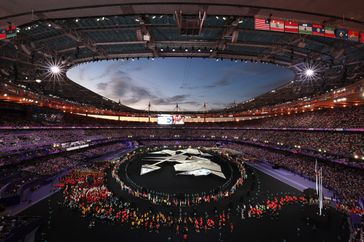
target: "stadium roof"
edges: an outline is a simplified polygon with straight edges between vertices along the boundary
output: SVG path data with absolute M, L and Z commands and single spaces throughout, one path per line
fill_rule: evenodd
M 66 18 L 95 16 L 108 15 L 160 14 L 168 14 L 178 9 L 187 14 L 196 14 L 196 11 L 202 10 L 206 10 L 209 15 L 235 15 L 246 16 L 263 15 L 267 16 L 271 14 L 276 17 L 306 20 L 311 20 L 320 22 L 325 21 L 336 24 L 342 23 L 343 18 L 347 23 L 358 24 L 364 24 L 364 7 L 361 0 L 339 1 L 313 0 L 302 0 L 298 1 L 282 0 L 257 0 L 253 1 L 243 0 L 196 0 L 192 1 L 168 0 L 126 0 L 122 1 L 114 0 L 64 0 L 60 1 L 56 0 L 33 0 L 32 2 L 17 0 L 2 0 L 2 7 L 0 11 L 0 17 L 2 20 L 11 21 L 18 25 L 22 25 L 34 21 L 34 15 L 43 14 L 48 18 Z
M 359 41 L 342 40 L 302 34 L 255 30 L 254 17 L 258 17 L 305 23 L 315 23 L 342 28 L 364 31 L 364 6 L 360 0 L 344 1 L 321 1 L 313 0 L 291 1 L 240 1 L 236 0 L 226 1 L 130 1 L 62 0 L 32 1 L 32 3 L 25 1 L 3 0 L 0 12 L 0 27 L 10 23 L 17 26 L 18 37 L 0 42 L 0 75 L 11 76 L 16 72 L 16 80 L 44 78 L 44 63 L 52 61 L 62 62 L 67 68 L 79 63 L 104 59 L 134 58 L 181 57 L 201 57 L 272 63 L 286 66 L 299 72 L 305 63 L 319 65 L 321 70 L 320 81 L 307 88 L 301 83 L 288 85 L 275 92 L 266 94 L 264 104 L 280 102 L 347 84 L 342 82 L 343 78 L 350 83 L 360 79 L 363 72 L 364 48 Z M 55 94 L 68 99 L 76 99 L 82 102 L 94 102 L 103 98 L 87 91 L 67 79 L 56 88 L 53 84 Z M 51 87 L 44 86 L 42 92 L 50 92 Z M 292 90 L 296 90 L 297 95 L 292 95 Z

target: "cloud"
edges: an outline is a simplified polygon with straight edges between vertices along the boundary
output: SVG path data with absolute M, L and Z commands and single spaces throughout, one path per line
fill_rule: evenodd
M 128 105 L 136 103 L 141 100 L 150 99 L 154 98 L 154 95 L 147 88 L 139 86 L 135 84 L 136 81 L 131 78 L 126 72 L 120 70 L 114 73 L 108 86 L 109 86 L 108 91 L 114 99 L 120 98 L 123 103 Z
M 153 101 L 154 104 L 157 105 L 166 105 L 176 103 L 185 103 L 186 99 L 191 95 L 182 94 L 184 95 L 176 95 L 171 97 L 163 98 L 155 98 Z
M 112 74 L 111 78 L 109 83 L 98 83 L 97 86 L 98 89 L 103 90 L 103 94 L 110 97 L 115 100 L 120 99 L 123 104 L 127 105 L 131 105 L 136 104 L 142 102 L 150 102 L 154 105 L 161 106 L 166 105 L 177 104 L 175 103 L 184 104 L 197 104 L 194 102 L 187 99 L 191 96 L 188 94 L 181 94 L 168 97 L 160 96 L 155 95 L 153 92 L 146 87 L 137 85 L 137 81 L 132 78 L 128 73 L 124 71 L 118 70 Z
M 84 81 L 86 79 L 85 76 L 86 72 L 86 68 L 84 67 L 80 69 L 79 74 L 79 78 L 78 76 L 79 80 Z
M 89 79 L 89 81 L 99 80 L 100 79 L 114 75 L 119 69 L 121 67 L 125 66 L 124 62 L 117 61 L 113 61 L 108 65 L 107 65 L 105 69 L 100 74 Z
M 233 76 L 233 74 L 229 72 L 225 72 L 222 78 L 221 78 L 216 81 L 211 85 L 206 85 L 205 88 L 213 88 L 218 87 L 229 86 L 231 84 L 231 80 Z
M 180 89 L 194 90 L 195 89 L 210 89 L 227 86 L 231 85 L 233 77 L 234 77 L 235 73 L 230 73 L 232 72 L 225 71 L 222 77 L 216 80 L 210 84 L 206 85 L 193 86 L 185 84 L 180 86 Z M 198 82 L 197 80 L 196 82 Z
M 102 90 L 106 90 L 108 83 L 97 83 L 96 86 L 97 89 Z

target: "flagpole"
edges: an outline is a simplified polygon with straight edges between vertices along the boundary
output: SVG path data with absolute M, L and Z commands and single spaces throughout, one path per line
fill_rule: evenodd
M 316 177 L 315 182 L 317 184 L 315 184 L 317 196 L 319 192 L 318 189 L 318 169 L 317 158 L 315 161 L 315 179 Z
M 320 168 L 319 181 L 319 213 L 320 217 L 322 215 L 323 201 L 323 194 L 322 179 L 322 168 Z

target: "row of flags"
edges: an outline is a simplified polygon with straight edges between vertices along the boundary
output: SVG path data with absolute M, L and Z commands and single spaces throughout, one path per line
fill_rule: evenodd
M 336 28 L 328 26 L 324 26 L 320 24 L 302 23 L 291 21 L 286 21 L 274 19 L 259 18 L 255 18 L 255 30 L 263 30 L 279 32 L 297 33 L 302 34 L 332 38 L 345 39 L 359 42 L 364 43 L 364 32 L 360 32 L 355 30 L 349 30 L 342 28 Z
M 13 25 L 10 25 L 4 29 L 1 29 L 0 27 L 0 40 L 11 38 L 13 38 L 17 36 L 17 27 Z

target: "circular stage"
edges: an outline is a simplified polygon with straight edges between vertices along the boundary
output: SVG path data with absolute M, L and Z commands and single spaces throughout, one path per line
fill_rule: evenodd
M 186 148 L 188 149 L 169 149 L 155 148 L 153 149 L 140 149 L 132 153 L 115 165 L 112 172 L 112 176 L 117 182 L 121 189 L 137 197 L 146 199 L 156 204 L 160 204 L 180 206 L 188 206 L 191 204 L 198 204 L 208 200 L 217 200 L 232 195 L 238 187 L 242 186 L 246 178 L 245 168 L 242 164 L 216 152 L 210 150 Z

